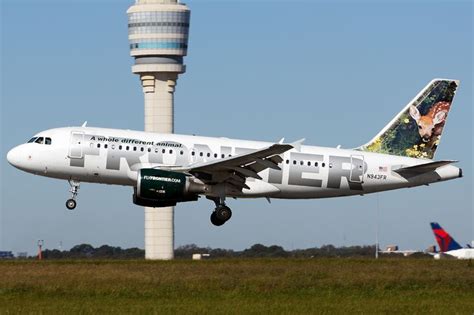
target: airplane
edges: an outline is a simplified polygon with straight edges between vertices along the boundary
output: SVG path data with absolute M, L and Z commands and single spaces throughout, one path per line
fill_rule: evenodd
M 271 198 L 294 199 L 327 198 L 366 194 L 430 184 L 462 177 L 462 169 L 453 165 L 453 160 L 433 161 L 459 80 L 434 79 L 410 102 L 370 142 L 354 149 L 334 148 L 302 145 L 304 139 L 291 143 L 285 143 L 284 139 L 275 143 L 171 134 L 162 134 L 137 131 L 88 127 L 85 122 L 81 127 L 70 127 L 51 129 L 37 133 L 26 143 L 16 146 L 7 153 L 7 161 L 20 170 L 42 176 L 67 180 L 71 187 L 71 198 L 67 200 L 66 207 L 71 210 L 76 207 L 76 199 L 81 182 L 133 186 L 133 203 L 148 207 L 169 207 L 181 202 L 197 201 L 199 197 L 204 196 L 215 203 L 215 208 L 211 213 L 211 222 L 218 227 L 231 219 L 232 212 L 226 203 L 226 198 L 265 198 L 270 202 Z
M 385 250 L 379 250 L 379 253 L 386 254 L 403 254 L 404 257 L 409 256 L 416 253 L 420 253 L 422 251 L 414 250 L 399 250 L 399 249 L 398 245 L 387 245 Z
M 474 259 L 474 249 L 468 243 L 467 248 L 464 248 L 458 243 L 436 222 L 431 222 L 430 224 L 435 237 L 440 249 L 440 253 L 434 253 L 434 259 L 440 259 L 442 254 L 453 256 L 459 259 Z

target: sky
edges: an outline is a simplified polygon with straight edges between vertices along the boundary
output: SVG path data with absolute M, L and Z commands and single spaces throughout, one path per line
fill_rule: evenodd
M 458 159 L 465 178 L 432 185 L 371 195 L 319 200 L 273 200 L 270 205 L 265 199 L 231 200 L 227 203 L 233 210 L 233 218 L 222 227 L 214 227 L 208 220 L 214 205 L 204 198 L 198 202 L 178 204 L 175 211 L 175 246 L 191 244 L 240 250 L 257 243 L 282 246 L 287 249 L 305 248 L 330 244 L 341 246 L 374 244 L 378 225 L 380 245 L 396 244 L 405 249 L 424 249 L 435 242 L 428 223 L 438 220 L 462 245 L 474 239 L 473 198 L 473 5 L 471 1 L 190 1 L 186 4 L 192 9 L 189 48 L 185 62 L 188 71 L 179 77 L 175 95 L 175 133 L 270 141 L 306 139 L 306 145 L 352 148 L 367 142 L 382 128 L 433 78 L 448 78 L 461 80 L 435 159 Z M 132 0 L 86 1 L 46 1 L 2 0 L 1 5 L 1 59 L 0 250 L 34 253 L 38 239 L 44 240 L 46 248 L 68 248 L 81 243 L 144 248 L 144 213 L 142 208 L 132 204 L 132 188 L 84 183 L 80 188 L 77 210 L 67 211 L 64 203 L 70 196 L 68 182 L 29 175 L 10 166 L 6 160 L 7 150 L 26 141 L 37 132 L 55 127 L 77 126 L 88 120 L 88 126 L 143 130 L 143 97 L 138 77 L 131 73 L 132 60 L 128 51 L 126 11 Z

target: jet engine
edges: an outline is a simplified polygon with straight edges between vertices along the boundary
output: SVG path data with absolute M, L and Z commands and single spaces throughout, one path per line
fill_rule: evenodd
M 193 176 L 188 176 L 182 173 L 151 168 L 148 169 L 142 169 L 138 171 L 137 184 L 134 189 L 133 202 L 138 205 L 150 207 L 164 207 L 173 206 L 179 202 L 194 201 L 198 199 L 198 195 L 205 192 L 207 186 Z

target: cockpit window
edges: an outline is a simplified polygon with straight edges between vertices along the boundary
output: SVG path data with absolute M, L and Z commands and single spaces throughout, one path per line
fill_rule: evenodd
M 52 143 L 52 139 L 49 137 L 33 137 L 26 143 L 35 143 L 40 144 L 51 145 Z

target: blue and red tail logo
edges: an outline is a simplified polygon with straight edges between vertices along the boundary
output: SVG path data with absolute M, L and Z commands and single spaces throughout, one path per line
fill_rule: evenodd
M 445 252 L 453 250 L 461 249 L 462 247 L 437 223 L 432 221 L 431 226 L 437 242 L 440 248 L 440 252 Z

